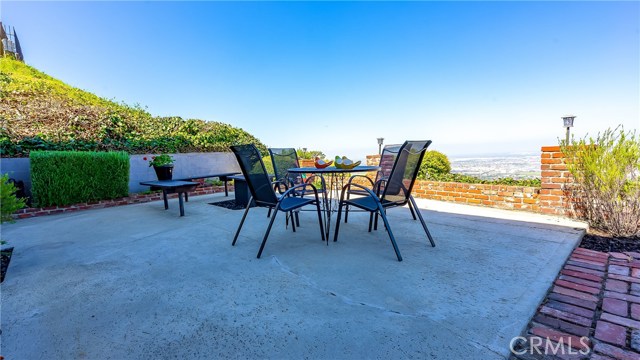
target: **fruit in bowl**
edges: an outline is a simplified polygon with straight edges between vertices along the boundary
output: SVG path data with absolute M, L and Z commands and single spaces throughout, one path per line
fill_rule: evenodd
M 345 156 L 341 157 L 337 156 L 335 158 L 334 164 L 335 162 L 335 167 L 341 169 L 352 169 L 360 165 L 362 161 L 358 161 L 354 162 Z
M 314 163 L 315 167 L 319 169 L 323 169 L 333 164 L 333 161 L 328 160 L 324 160 L 322 159 L 318 156 L 316 156 Z

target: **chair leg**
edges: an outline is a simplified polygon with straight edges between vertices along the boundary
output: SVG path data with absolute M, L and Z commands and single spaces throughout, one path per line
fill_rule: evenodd
M 415 210 L 412 204 L 412 202 L 409 202 L 408 205 L 409 209 L 414 220 L 417 220 L 415 212 L 416 211 L 418 210 Z
M 398 261 L 402 261 L 402 257 L 400 253 L 396 242 L 388 222 L 385 211 L 381 204 L 378 205 L 379 208 L 378 212 L 379 212 L 389 236 L 393 247 L 397 257 Z
M 374 212 L 371 212 L 370 215 L 368 230 L 368 232 L 371 232 L 372 231 L 372 227 L 373 221 Z
M 345 218 L 344 222 L 347 223 L 348 221 L 348 215 L 349 207 L 348 203 L 345 207 Z M 351 199 L 350 198 L 350 194 L 351 193 L 347 192 L 347 200 Z
M 325 231 L 322 219 L 322 216 L 319 202 L 316 203 L 317 209 L 318 217 L 321 235 L 321 237 L 323 242 L 326 240 L 328 246 L 328 237 L 325 237 Z
M 336 228 L 334 233 L 334 237 L 333 241 L 336 242 L 338 238 L 339 229 L 340 225 L 341 215 L 343 205 L 341 200 L 338 209 L 338 211 L 336 224 Z
M 296 225 L 299 229 L 300 225 L 299 216 L 299 211 L 294 211 L 296 223 Z
M 236 242 L 242 227 L 247 215 L 250 208 L 252 197 L 247 205 L 240 223 L 236 233 L 233 240 L 232 245 L 233 246 L 235 246 Z
M 267 217 L 269 218 L 271 215 L 272 208 L 270 206 L 268 209 Z
M 294 216 L 294 214 L 292 210 L 287 216 L 287 221 L 288 223 L 288 219 L 291 218 L 291 223 L 293 232 L 296 232 L 296 226 Z
M 378 226 L 378 212 L 375 212 L 374 230 L 376 230 L 377 232 Z
M 278 212 L 278 208 L 276 207 L 272 216 L 269 224 L 265 234 L 258 253 L 256 258 L 260 258 L 266 243 L 269 234 L 273 224 Z
M 413 205 L 423 227 L 432 246 L 433 247 L 435 247 L 435 243 L 430 233 L 422 216 L 412 196 L 408 199 L 410 199 L 410 203 L 413 203 Z

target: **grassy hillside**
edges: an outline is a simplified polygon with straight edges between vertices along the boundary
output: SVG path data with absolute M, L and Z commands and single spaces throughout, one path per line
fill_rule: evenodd
M 0 58 L 0 150 L 2 156 L 27 156 L 30 150 L 121 150 L 136 153 L 229 151 L 230 144 L 255 143 L 262 151 L 267 149 L 258 139 L 241 129 L 226 124 L 195 119 L 184 120 L 179 117 L 153 117 L 143 109 L 113 102 L 68 85 L 25 64 L 8 58 Z

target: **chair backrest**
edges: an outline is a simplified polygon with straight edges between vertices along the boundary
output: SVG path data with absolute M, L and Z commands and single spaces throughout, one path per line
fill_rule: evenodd
M 406 141 L 399 150 L 395 163 L 387 180 L 381 198 L 383 201 L 396 203 L 402 205 L 407 203 L 424 156 L 428 147 L 433 142 L 430 140 L 423 140 L 419 141 Z
M 380 158 L 379 167 L 381 168 L 376 175 L 375 181 L 388 178 L 390 174 L 402 144 L 389 144 L 384 147 Z
M 257 205 L 275 205 L 278 200 L 273 188 L 260 154 L 257 148 L 252 144 L 242 145 L 230 146 L 236 157 L 246 181 L 252 196 Z
M 289 175 L 287 170 L 290 168 L 300 168 L 296 150 L 293 148 L 270 148 L 269 151 L 273 166 L 276 180 L 281 181 L 286 181 L 285 183 L 288 187 L 296 183 L 296 177 Z

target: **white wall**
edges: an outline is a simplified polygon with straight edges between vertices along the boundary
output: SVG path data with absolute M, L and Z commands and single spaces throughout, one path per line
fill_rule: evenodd
M 175 160 L 174 167 L 174 178 L 182 178 L 190 176 L 195 176 L 229 172 L 241 172 L 233 153 L 227 152 L 216 152 L 214 153 L 194 153 L 172 154 L 172 156 Z M 156 180 L 156 176 L 153 168 L 148 166 L 148 162 L 154 154 L 149 154 L 145 155 L 130 155 L 130 164 L 129 193 L 141 192 L 149 189 L 149 187 L 139 185 L 139 182 L 146 181 Z M 2 158 L 0 161 L 0 172 L 3 174 L 8 173 L 10 178 L 24 181 L 28 196 L 31 194 L 30 163 L 28 158 Z M 146 156 L 147 160 L 143 160 Z

